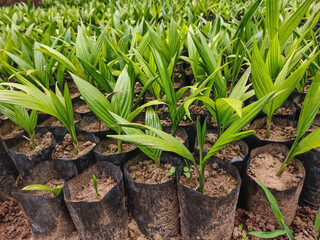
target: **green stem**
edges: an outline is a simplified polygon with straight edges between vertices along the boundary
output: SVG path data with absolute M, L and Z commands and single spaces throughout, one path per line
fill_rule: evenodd
M 293 157 L 292 153 L 298 143 L 297 139 L 296 139 L 291 148 L 288 154 L 287 154 L 286 158 L 283 162 L 280 168 L 276 174 L 276 176 L 280 177 L 289 163 L 293 158 Z
M 33 133 L 29 134 L 31 142 L 32 148 L 33 149 L 37 148 L 36 147 L 35 140 L 35 132 L 31 132 Z
M 118 140 L 118 153 L 122 153 L 122 141 L 120 140 Z
M 270 118 L 268 115 L 266 125 L 266 138 L 269 138 L 270 136 L 270 131 L 272 116 Z
M 177 128 L 175 125 L 172 125 L 171 131 L 171 135 L 175 137 Z
M 160 166 L 160 157 L 157 157 L 154 161 L 157 168 L 161 167 Z
M 79 154 L 79 150 L 78 143 L 77 141 L 75 142 L 73 142 L 74 147 L 77 155 Z
M 205 164 L 202 164 L 200 161 L 200 170 L 198 171 L 199 179 L 199 184 L 200 192 L 204 194 L 205 190 L 205 183 L 204 176 Z
M 218 123 L 217 122 L 218 127 L 217 125 L 217 129 L 218 139 L 221 135 L 221 125 Z

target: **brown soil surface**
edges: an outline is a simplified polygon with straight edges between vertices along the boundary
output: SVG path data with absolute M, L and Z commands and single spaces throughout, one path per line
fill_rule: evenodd
M 215 119 L 211 117 L 208 121 L 210 124 L 211 125 L 215 127 L 217 127 L 218 126 L 216 120 Z
M 174 84 L 174 89 L 177 89 L 181 87 L 181 83 L 177 82 L 174 82 L 173 86 Z
M 1 136 L 4 140 L 12 138 L 16 136 L 22 132 L 23 132 L 23 128 L 14 123 L 10 120 L 7 120 L 1 125 L 0 130 L 0 134 Z
M 19 206 L 13 197 L 4 202 L 0 203 L 0 239 L 11 240 L 15 240 L 19 239 L 26 240 L 31 240 L 32 236 L 27 219 L 24 216 Z M 271 231 L 277 228 L 276 226 L 265 221 L 264 217 L 253 213 L 244 209 L 238 208 L 236 212 L 236 216 L 233 235 L 233 240 L 243 240 L 242 234 L 246 234 L 249 240 L 258 240 L 259 238 L 249 235 L 249 231 Z M 308 207 L 304 207 L 298 206 L 296 215 L 292 224 L 290 227 L 296 240 L 313 240 L 312 234 L 313 230 L 313 226 L 317 211 L 313 210 Z M 131 219 L 128 226 L 128 240 L 150 240 L 141 233 L 135 221 Z M 70 237 L 61 239 L 62 240 L 80 240 L 76 231 Z M 274 239 L 284 240 L 287 239 L 286 237 L 282 236 Z M 165 239 L 167 240 L 182 240 L 178 237 L 176 238 Z M 163 238 L 155 236 L 154 240 L 162 240 Z M 318 237 L 320 237 L 320 231 L 318 231 Z M 238 229 L 241 224 L 242 230 Z
M 58 144 L 57 145 L 53 153 L 53 157 L 56 158 L 75 159 L 77 159 L 91 150 L 96 146 L 96 144 L 92 142 L 85 139 L 80 139 L 82 138 L 78 137 L 78 145 L 79 151 L 77 155 L 70 134 L 66 134 L 62 143 Z
M 39 134 L 36 134 L 35 142 L 36 144 L 36 148 L 32 150 L 32 146 L 31 141 L 27 140 L 24 141 L 12 148 L 13 150 L 24 154 L 27 156 L 29 156 L 38 155 L 42 153 L 43 149 L 50 147 L 50 146 L 52 143 L 52 133 L 50 132 L 48 132 L 41 137 L 40 138 Z
M 21 210 L 21 209 L 13 197 L 7 200 L 7 201 L 0 203 L 0 239 L 13 240 L 21 239 L 25 240 L 27 239 L 31 239 L 31 230 L 29 227 L 28 221 L 27 220 L 24 216 Z
M 212 197 L 219 197 L 228 195 L 238 184 L 237 180 L 220 167 L 218 163 L 214 163 L 212 164 L 207 164 L 205 170 L 205 195 Z M 186 178 L 183 174 L 180 178 L 180 183 L 190 188 L 195 189 L 199 188 L 198 179 L 198 174 L 195 167 L 192 165 L 190 168 L 191 178 Z
M 144 87 L 142 83 L 138 82 L 136 82 L 134 90 L 134 93 L 140 93 L 142 91 L 143 87 Z
M 74 187 L 71 192 L 71 201 L 75 202 L 86 201 L 99 201 L 117 184 L 115 180 L 113 178 L 103 175 L 101 176 L 97 176 L 97 180 L 98 186 L 97 184 L 98 190 L 98 194 L 99 192 L 100 196 L 97 200 L 95 189 L 94 190 L 92 179 L 88 179 L 88 183 L 84 185 L 80 186 L 74 183 Z
M 64 126 L 56 117 L 52 116 L 50 116 L 50 117 L 39 124 L 40 127 L 49 126 L 63 127 Z M 81 117 L 80 114 L 75 113 L 74 116 L 74 121 L 75 123 L 79 121 Z
M 293 115 L 293 111 L 289 108 L 286 108 L 282 107 L 278 109 L 274 114 L 274 115 L 285 116 Z
M 94 121 L 87 124 L 83 127 L 82 126 L 82 130 L 95 132 L 100 131 L 107 131 L 111 129 L 108 126 L 102 122 L 98 120 L 96 121 Z
M 279 228 L 270 222 L 265 220 L 264 216 L 259 215 L 247 210 L 239 208 L 236 212 L 235 227 L 234 226 L 233 239 L 236 240 L 243 240 L 243 237 L 245 234 L 248 238 L 248 240 L 257 240 L 261 238 L 259 238 L 249 235 L 249 231 L 272 231 Z M 314 240 L 313 235 L 313 226 L 317 211 L 312 209 L 308 207 L 304 207 L 298 206 L 296 215 L 290 228 L 294 235 L 294 239 L 301 240 Z M 287 240 L 288 238 L 284 236 L 280 236 L 273 239 L 283 240 Z M 320 237 L 320 231 L 318 231 L 318 237 Z
M 184 118 L 179 122 L 178 126 L 186 126 L 190 125 L 194 123 L 194 121 L 191 121 L 186 115 L 186 118 Z M 171 119 L 168 117 L 165 118 L 167 119 L 160 120 L 162 126 L 171 126 Z
M 91 111 L 87 104 L 83 101 L 79 101 L 75 102 L 73 106 L 74 112 L 82 114 L 86 113 L 91 112 Z
M 308 86 L 307 84 L 304 88 L 304 93 L 307 93 L 310 87 L 309 83 Z
M 50 116 L 49 118 L 44 121 L 39 125 L 40 127 L 47 126 L 52 126 L 63 127 L 63 125 L 58 119 L 53 116 Z
M 149 184 L 159 184 L 167 182 L 171 180 L 171 179 L 167 174 L 172 166 L 169 164 L 164 164 L 159 166 L 161 167 L 156 167 L 156 166 L 152 160 L 146 160 L 140 162 L 136 165 L 132 166 L 129 166 L 128 171 L 135 182 Z
M 118 145 L 116 144 L 109 144 L 105 152 L 103 152 L 103 155 L 107 156 L 111 155 L 119 153 L 118 152 Z M 122 146 L 122 153 L 130 152 L 131 151 L 135 149 L 136 149 L 136 145 L 132 144 L 123 143 Z
M 53 179 L 51 180 L 45 184 L 44 184 L 52 189 L 58 186 L 63 186 L 65 181 L 64 179 Z M 43 190 L 37 190 L 33 191 L 23 191 L 26 193 L 34 194 L 36 195 L 48 197 L 55 197 L 55 195 L 51 192 Z M 36 184 L 38 183 L 33 183 Z
M 276 174 L 285 158 L 285 154 L 278 152 L 274 150 L 274 151 L 265 152 L 258 154 L 251 159 L 250 166 L 248 170 L 248 175 L 254 179 L 257 177 L 261 181 L 269 188 L 275 189 L 279 191 L 283 191 L 284 190 L 289 189 L 295 186 L 300 182 L 303 177 L 299 172 L 297 165 L 292 162 L 288 165 L 283 173 L 280 177 L 277 177 Z
M 242 151 L 239 144 L 236 143 L 238 142 L 232 142 L 218 152 L 215 156 L 216 156 L 221 159 L 228 162 L 232 162 L 230 161 L 235 158 L 244 156 L 245 155 Z M 214 133 L 207 133 L 205 141 L 204 150 L 205 152 L 209 152 L 212 147 L 215 143 L 217 141 L 218 135 Z M 199 149 L 199 146 L 196 146 L 197 149 Z
M 296 128 L 295 128 L 291 126 L 282 126 L 278 124 L 271 123 L 270 130 L 270 137 L 266 139 L 266 124 L 262 125 L 258 121 L 253 124 L 248 128 L 251 129 L 256 130 L 256 131 L 255 135 L 259 138 L 263 140 L 276 141 L 281 142 L 288 141 L 295 138 L 296 132 Z
M 73 99 L 81 95 L 77 87 L 73 81 L 69 81 L 71 82 L 68 82 L 68 86 L 70 94 L 71 99 Z

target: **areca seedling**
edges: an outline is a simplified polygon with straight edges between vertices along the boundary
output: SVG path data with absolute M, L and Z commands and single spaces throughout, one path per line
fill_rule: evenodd
M 229 97 L 216 99 L 216 101 L 212 100 L 209 96 L 198 96 L 190 98 L 185 101 L 183 106 L 188 117 L 191 119 L 189 112 L 189 106 L 195 101 L 202 101 L 211 115 L 217 122 L 217 133 L 219 137 L 227 127 L 234 121 L 236 121 L 236 115 L 241 118 L 242 114 L 242 108 L 243 102 L 254 94 L 253 90 L 247 91 L 252 84 L 247 84 L 248 78 L 250 74 L 251 69 L 249 67 L 237 83 L 229 95 Z M 233 116 L 234 112 L 237 114 Z
M 42 190 L 53 193 L 55 196 L 59 196 L 59 195 L 63 189 L 63 186 L 56 186 L 55 188 L 51 188 L 45 185 L 39 184 L 31 184 L 33 185 L 29 185 L 23 188 L 22 190 L 31 191 Z
M 318 112 L 320 107 L 320 75 L 318 74 L 314 78 L 308 91 L 305 98 L 299 118 L 297 129 L 296 137 L 294 142 L 292 146 L 281 167 L 277 173 L 277 176 L 280 176 L 282 174 L 286 167 L 294 157 L 298 155 L 306 152 L 314 148 L 320 147 L 320 128 L 316 129 L 311 133 L 306 136 L 305 135 L 308 130 L 312 124 L 314 119 Z
M 278 91 L 279 95 L 270 102 L 263 110 L 267 116 L 266 131 L 266 137 L 269 138 L 270 134 L 270 127 L 273 115 L 278 108 L 280 108 L 304 76 L 310 64 L 312 64 L 320 52 L 315 48 L 311 52 L 312 42 L 301 47 L 302 43 L 309 32 L 311 32 L 319 18 L 320 14 L 313 15 L 311 23 L 307 25 L 303 32 L 299 32 L 298 37 L 293 37 L 293 41 L 288 40 L 297 26 L 308 10 L 313 1 L 309 0 L 303 2 L 297 11 L 289 15 L 280 23 L 279 2 L 275 0 L 268 0 L 266 3 L 266 11 L 264 35 L 259 49 L 256 39 L 253 40 L 252 56 L 251 60 L 252 72 L 252 80 L 257 99 L 272 91 Z M 302 61 L 302 56 L 306 56 L 306 60 Z
M 29 114 L 26 108 L 21 107 L 8 104 L 0 103 L 0 112 L 6 116 L 12 121 L 23 128 L 28 134 L 30 139 L 32 148 L 35 149 L 36 146 L 35 141 L 35 128 L 37 123 L 38 115 L 37 111 L 36 110 L 32 110 Z
M 64 125 L 71 136 L 74 145 L 77 152 L 78 152 L 78 144 L 75 127 L 74 121 L 72 104 L 68 87 L 66 82 L 64 88 L 64 92 L 63 96 L 57 86 L 56 89 L 56 93 L 46 88 L 40 83 L 38 81 L 38 87 L 34 85 L 27 80 L 18 73 L 17 72 L 14 76 L 16 80 L 21 83 L 2 83 L 3 86 L 7 86 L 18 90 L 8 90 L 6 89 L 0 90 L 0 103 L 4 103 L 22 107 L 39 111 L 46 113 L 55 117 Z
M 131 67 L 126 66 L 121 73 L 119 77 L 113 90 L 114 90 L 111 97 L 111 101 L 109 101 L 107 97 L 102 94 L 98 89 L 88 82 L 73 74 L 71 74 L 82 96 L 90 108 L 97 117 L 108 126 L 119 134 L 123 131 L 123 129 L 115 126 L 117 122 L 111 113 L 113 113 L 118 116 L 130 122 L 146 107 L 159 104 L 163 104 L 165 102 L 156 100 L 155 101 L 151 101 L 141 106 L 136 108 L 133 99 L 133 86 L 132 82 L 134 79 L 134 74 Z M 118 152 L 120 153 L 122 149 L 121 141 L 118 141 Z
M 279 51 L 274 51 L 273 47 L 270 48 L 269 52 L 270 52 L 269 59 L 274 58 L 273 53 L 276 52 L 278 56 L 278 60 L 279 65 L 275 69 L 274 65 L 275 61 L 271 60 L 270 64 L 269 62 L 265 63 L 262 57 L 256 41 L 255 40 L 253 44 L 252 63 L 251 62 L 252 70 L 252 77 L 253 87 L 255 91 L 256 95 L 258 99 L 275 90 L 279 92 L 278 96 L 273 99 L 263 110 L 267 117 L 267 126 L 266 137 L 269 138 L 270 134 L 270 128 L 272 117 L 276 110 L 282 106 L 282 105 L 296 87 L 299 82 L 305 73 L 308 67 L 318 55 L 319 55 L 320 51 L 313 52 L 309 59 L 304 61 L 295 71 L 291 70 L 292 65 L 291 65 L 296 55 L 294 51 L 291 54 L 285 61 L 282 69 L 278 67 L 281 65 L 281 55 L 279 45 L 276 36 L 274 41 L 278 43 L 274 45 L 271 45 Z M 302 55 L 298 54 L 298 58 L 301 59 Z M 272 76 L 275 76 L 275 79 L 273 80 Z
M 240 132 L 246 124 L 252 120 L 272 97 L 274 93 L 272 93 L 252 104 L 243 110 L 241 119 L 237 116 L 236 116 L 238 120 L 233 122 L 221 135 L 217 140 L 206 156 L 203 156 L 203 148 L 206 131 L 206 127 L 205 122 L 202 128 L 199 119 L 197 122 L 197 134 L 201 153 L 199 161 L 200 163 L 200 167 L 196 162 L 194 157 L 190 151 L 177 139 L 171 135 L 157 129 L 145 125 L 129 123 L 127 124 L 119 124 L 120 126 L 127 127 L 138 128 L 154 132 L 158 136 L 136 135 L 109 135 L 110 138 L 118 139 L 135 144 L 139 146 L 144 146 L 153 149 L 157 149 L 165 151 L 173 152 L 190 161 L 195 167 L 198 173 L 199 179 L 199 191 L 203 193 L 205 188 L 204 176 L 204 172 L 207 161 L 224 147 L 234 141 L 241 139 L 256 132 L 252 130 Z
M 98 182 L 95 175 L 93 173 L 92 182 L 93 186 L 95 190 L 96 199 L 99 199 L 100 198 L 100 194 L 98 192 Z

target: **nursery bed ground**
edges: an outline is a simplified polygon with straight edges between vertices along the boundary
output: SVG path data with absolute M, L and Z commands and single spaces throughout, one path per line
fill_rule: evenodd
M 21 239 L 24 240 L 32 240 L 32 235 L 28 223 L 16 201 L 12 198 L 4 202 L 0 203 L 0 239 L 13 240 Z M 245 232 L 248 237 L 248 240 L 255 240 L 259 238 L 248 236 L 247 231 L 270 231 L 275 229 L 275 226 L 269 223 L 264 221 L 263 217 L 246 210 L 238 208 L 236 213 L 236 217 L 233 236 L 233 240 L 242 240 L 242 233 Z M 308 207 L 304 207 L 298 206 L 296 215 L 291 227 L 296 240 L 313 240 L 312 233 L 313 225 L 317 211 L 313 210 Z M 131 236 L 128 240 L 149 240 L 141 234 L 134 221 L 132 219 L 129 224 L 129 235 Z M 79 240 L 76 231 L 72 236 L 63 240 Z M 282 237 L 277 238 L 283 240 L 288 238 Z M 178 240 L 181 238 L 173 238 L 170 240 Z M 238 227 L 242 225 L 242 230 Z M 317 235 L 320 236 L 320 231 Z

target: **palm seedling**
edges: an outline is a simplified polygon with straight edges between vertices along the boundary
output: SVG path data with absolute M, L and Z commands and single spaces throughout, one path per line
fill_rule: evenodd
M 39 184 L 32 184 L 27 186 L 22 189 L 23 190 L 29 191 L 42 190 L 53 193 L 55 196 L 59 196 L 59 195 L 63 189 L 63 186 L 56 186 L 55 188 L 51 188 L 45 185 Z
M 28 134 L 29 138 L 31 142 L 32 149 L 36 149 L 35 136 L 35 130 L 37 122 L 38 116 L 38 114 L 36 110 L 32 110 L 29 114 L 26 108 L 25 110 L 25 108 L 8 104 L 0 104 L 0 112 L 6 116 L 12 121 L 23 128 Z
M 100 194 L 98 192 L 98 182 L 95 175 L 93 173 L 92 182 L 93 186 L 95 190 L 96 199 L 99 199 L 100 198 Z
M 292 146 L 281 167 L 277 173 L 277 176 L 280 176 L 282 174 L 286 167 L 294 157 L 298 155 L 306 152 L 312 149 L 320 146 L 320 127 L 311 133 L 306 136 L 305 135 L 308 130 L 312 124 L 315 117 L 319 110 L 320 106 L 320 76 L 318 73 L 314 78 L 309 89 L 305 98 L 299 118 L 296 137 L 294 142 Z
M 73 111 L 72 104 L 67 84 L 65 84 L 64 91 L 64 96 L 56 86 L 56 93 L 46 88 L 40 83 L 38 82 L 39 88 L 31 83 L 26 79 L 19 74 L 20 73 L 15 73 L 14 76 L 16 80 L 21 83 L 2 83 L 3 86 L 7 86 L 19 90 L 8 90 L 6 89 L 0 90 L 0 103 L 11 104 L 15 106 L 18 106 L 39 111 L 46 113 L 55 117 L 64 125 L 71 136 L 76 152 L 78 152 L 78 144 L 75 127 L 73 115 Z
M 252 72 L 252 81 L 255 92 L 258 99 L 262 97 L 266 94 L 275 90 L 279 92 L 278 96 L 271 101 L 263 110 L 267 116 L 266 129 L 266 137 L 269 138 L 270 134 L 270 127 L 273 115 L 278 108 L 280 108 L 301 80 L 310 64 L 312 64 L 315 59 L 320 53 L 316 47 L 307 57 L 305 61 L 301 61 L 302 58 L 312 45 L 312 43 L 299 48 L 300 44 L 318 21 L 320 14 L 317 14 L 312 22 L 298 38 L 294 39 L 293 43 L 290 45 L 288 39 L 292 35 L 293 29 L 297 26 L 313 1 L 305 1 L 298 11 L 286 18 L 283 22 L 279 23 L 279 14 L 278 1 L 268 0 L 266 5 L 265 36 L 262 41 L 261 45 L 259 50 L 257 41 L 253 39 L 253 45 L 251 62 Z M 281 56 L 285 53 L 285 57 Z
M 144 129 L 154 132 L 158 136 L 137 135 L 133 134 L 129 135 L 110 135 L 111 138 L 118 139 L 135 144 L 139 146 L 144 146 L 153 149 L 157 149 L 165 151 L 173 152 L 190 161 L 195 167 L 198 173 L 199 187 L 199 191 L 203 193 L 205 188 L 204 175 L 205 166 L 209 159 L 218 152 L 225 146 L 232 142 L 243 138 L 249 135 L 254 134 L 253 130 L 240 132 L 245 125 L 254 118 L 264 106 L 273 96 L 274 92 L 267 96 L 241 110 L 243 111 L 240 118 L 236 112 L 233 116 L 235 120 L 221 135 L 217 140 L 205 157 L 203 151 L 204 141 L 206 134 L 206 123 L 201 127 L 199 119 L 197 122 L 197 134 L 200 150 L 200 157 L 199 161 L 200 165 L 199 167 L 195 159 L 192 154 L 181 142 L 171 135 L 157 129 L 144 125 L 130 123 L 124 124 L 119 121 L 119 125 L 123 127 L 128 127 Z
M 88 82 L 75 75 L 71 74 L 82 96 L 90 108 L 97 117 L 108 126 L 119 134 L 121 134 L 123 130 L 122 128 L 115 126 L 117 122 L 114 117 L 111 113 L 122 118 L 129 122 L 130 122 L 146 107 L 159 104 L 163 104 L 163 102 L 157 100 L 149 102 L 139 107 L 135 108 L 133 96 L 133 86 L 132 82 L 134 79 L 134 75 L 132 67 L 128 66 L 124 68 L 119 77 L 115 85 L 110 101 L 109 102 L 108 97 L 104 96 L 99 90 Z M 122 151 L 122 146 L 121 141 L 118 141 L 118 152 L 121 153 Z

